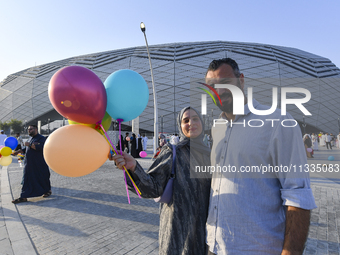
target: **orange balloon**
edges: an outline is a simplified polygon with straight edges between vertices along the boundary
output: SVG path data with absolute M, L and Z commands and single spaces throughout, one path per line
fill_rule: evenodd
M 65 126 L 58 129 L 51 134 L 46 141 L 44 147 L 44 157 L 46 162 L 52 170 L 61 175 L 71 177 L 77 177 L 86 175 L 92 173 L 105 163 L 108 158 L 110 147 L 105 138 L 92 128 L 82 125 L 73 125 Z

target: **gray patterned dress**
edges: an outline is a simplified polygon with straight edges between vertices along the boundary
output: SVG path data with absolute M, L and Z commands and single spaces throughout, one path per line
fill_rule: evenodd
M 206 255 L 205 232 L 205 226 L 208 212 L 211 178 L 190 178 L 190 172 L 196 165 L 210 165 L 210 158 L 208 154 L 196 152 L 190 156 L 190 143 L 176 149 L 175 170 L 176 177 L 174 181 L 172 202 L 168 204 L 160 203 L 159 251 L 159 254 L 176 255 L 197 255 Z M 165 145 L 160 154 L 146 173 L 138 163 L 134 173 L 130 172 L 142 194 L 141 196 L 145 198 L 156 198 L 162 195 L 164 189 L 170 176 L 172 167 L 172 156 L 173 154 L 171 145 Z M 190 170 L 190 162 L 192 169 Z

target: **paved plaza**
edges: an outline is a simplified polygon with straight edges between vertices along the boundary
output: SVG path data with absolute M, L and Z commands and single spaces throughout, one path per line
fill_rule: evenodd
M 66 254 L 158 254 L 158 241 L 159 213 L 158 204 L 150 199 L 141 199 L 130 191 L 131 204 L 128 204 L 123 174 L 121 170 L 116 169 L 113 162 L 108 161 L 96 171 L 84 177 L 71 178 L 62 176 L 51 171 L 52 196 L 45 198 L 31 198 L 28 202 L 15 205 L 11 203 L 12 198 L 17 198 L 20 194 L 23 167 L 14 159 L 12 164 L 7 167 L 0 167 L 1 187 L 0 208 L 0 255 L 7 254 L 22 255 L 38 254 L 43 255 Z M 340 173 L 333 174 L 311 173 L 312 187 L 318 208 L 312 211 L 310 231 L 304 254 L 339 254 L 340 218 Z M 331 168 L 330 164 L 340 164 L 340 150 L 327 151 L 323 146 L 315 153 L 315 158 L 308 160 L 309 165 L 321 166 Z M 152 164 L 150 157 L 138 160 L 145 170 Z M 334 161 L 327 160 L 330 155 L 335 157 Z M 75 155 L 76 160 L 82 160 L 80 155 Z

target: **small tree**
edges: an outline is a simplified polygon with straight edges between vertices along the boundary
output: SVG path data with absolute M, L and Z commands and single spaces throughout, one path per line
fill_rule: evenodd
M 5 131 L 5 132 L 9 130 L 10 129 L 10 125 L 8 121 L 6 122 L 2 122 L 1 125 L 1 129 Z
M 6 132 L 7 134 L 8 132 L 9 131 L 13 131 L 15 133 L 20 133 L 22 131 L 23 125 L 22 121 L 15 119 L 11 119 L 10 121 L 2 122 L 0 122 L 0 128 Z
M 20 133 L 22 131 L 23 127 L 23 122 L 19 120 L 15 119 L 11 119 L 11 121 L 9 123 L 14 133 Z

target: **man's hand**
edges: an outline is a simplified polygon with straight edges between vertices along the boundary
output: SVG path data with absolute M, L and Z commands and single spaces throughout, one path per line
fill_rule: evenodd
M 36 147 L 34 143 L 30 145 L 30 143 L 29 142 L 25 142 L 24 145 L 33 149 L 36 150 Z M 37 144 L 39 144 L 38 142 Z
M 135 171 L 136 165 L 136 160 L 130 155 L 124 152 L 122 152 L 122 155 L 116 155 L 112 156 L 110 155 L 109 159 L 112 160 L 114 160 L 118 168 L 123 170 L 124 169 L 123 166 L 127 167 L 125 168 L 132 171 L 133 172 Z
M 308 235 L 308 231 L 310 223 L 310 211 L 295 207 L 291 206 L 288 206 L 286 216 L 286 225 L 284 242 L 283 249 L 281 255 L 301 255 L 303 252 L 305 243 Z
M 18 151 L 14 151 L 11 155 L 16 156 L 20 153 L 24 153 L 23 152 L 22 150 L 16 150 Z

